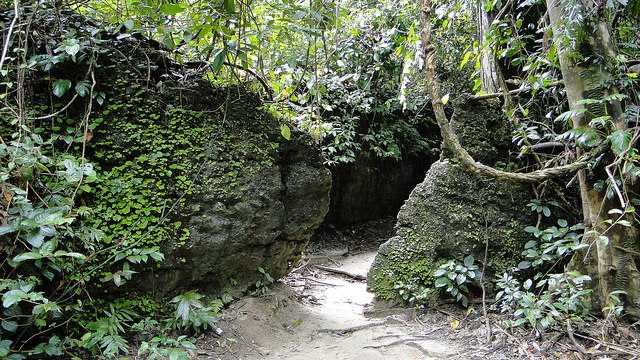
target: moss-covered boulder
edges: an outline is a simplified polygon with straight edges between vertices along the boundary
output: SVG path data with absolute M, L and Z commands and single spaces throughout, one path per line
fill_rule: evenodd
M 512 135 L 510 122 L 503 113 L 501 100 L 495 98 L 491 99 L 475 100 L 466 94 L 453 101 L 454 112 L 451 119 L 451 125 L 461 144 L 475 160 L 488 165 L 494 165 L 498 162 L 504 162 L 508 160 Z M 445 156 L 450 155 L 445 151 Z
M 394 285 L 400 282 L 407 283 L 414 281 L 428 286 L 432 283 L 431 273 L 444 261 L 450 259 L 460 259 L 470 254 L 481 260 L 484 253 L 485 241 L 489 241 L 488 268 L 493 271 L 501 271 L 517 263 L 528 235 L 523 230 L 528 223 L 526 204 L 531 200 L 527 188 L 468 173 L 459 165 L 444 161 L 438 161 L 432 165 L 423 182 L 417 186 L 399 212 L 396 227 L 396 235 L 381 246 L 368 276 L 368 285 L 380 299 L 393 299 L 396 295 Z
M 526 207 L 532 197 L 529 186 L 500 181 L 467 172 L 463 167 L 444 158 L 434 163 L 428 171 L 423 182 L 414 189 L 398 214 L 395 236 L 381 246 L 368 275 L 368 285 L 379 299 L 390 300 L 397 298 L 395 285 L 410 283 L 432 287 L 433 281 L 432 274 L 439 265 L 450 259 L 461 259 L 470 254 L 482 261 L 484 256 L 485 242 L 489 241 L 488 272 L 499 272 L 517 264 L 529 235 L 522 230 L 533 222 Z M 451 123 L 460 135 L 461 141 L 474 157 L 479 158 L 492 165 L 507 158 L 509 138 L 504 130 L 509 128 L 498 104 L 492 101 L 458 101 Z
M 132 74 L 125 71 L 111 84 L 104 107 L 95 111 L 95 129 L 91 146 L 91 160 L 99 166 L 96 196 L 87 199 L 96 209 L 96 227 L 104 231 L 106 241 L 125 239 L 150 246 L 159 246 L 166 258 L 158 267 L 137 269 L 142 273 L 133 279 L 137 288 L 163 293 L 191 287 L 216 291 L 228 287 L 241 289 L 257 281 L 260 266 L 276 278 L 285 274 L 295 258 L 299 255 L 328 210 L 331 175 L 323 166 L 319 150 L 298 134 L 289 142 L 281 136 L 279 122 L 263 110 L 257 96 L 240 88 L 215 89 L 204 81 L 182 82 L 164 81 L 161 87 L 148 88 Z
M 74 199 L 79 210 L 76 224 L 84 231 L 74 240 L 102 272 L 96 275 L 95 288 L 118 286 L 130 277 L 129 267 L 138 273 L 130 279 L 128 289 L 149 290 L 163 294 L 179 289 L 197 288 L 216 291 L 227 287 L 244 288 L 260 277 L 259 266 L 276 278 L 286 273 L 328 211 L 331 174 L 323 166 L 319 148 L 300 134 L 294 133 L 291 140 L 284 139 L 280 130 L 281 123 L 262 108 L 260 98 L 246 86 L 214 87 L 205 75 L 203 64 L 178 64 L 172 60 L 173 54 L 154 41 L 135 34 L 108 33 L 83 16 L 66 10 L 61 14 L 47 9 L 34 24 L 33 41 L 29 49 L 35 54 L 50 54 L 51 43 L 64 40 L 68 33 L 94 47 L 80 49 L 78 56 L 58 56 L 55 66 L 42 69 L 27 81 L 31 127 L 57 150 L 84 156 L 96 172 L 95 181 L 81 183 Z M 68 83 L 71 89 L 60 97 L 51 97 L 51 84 L 55 81 Z M 78 87 L 84 88 L 84 95 L 73 95 Z M 94 99 L 89 107 L 90 94 Z

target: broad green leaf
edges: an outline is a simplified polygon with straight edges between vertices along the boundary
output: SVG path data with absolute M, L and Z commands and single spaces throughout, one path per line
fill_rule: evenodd
M 34 252 L 26 252 L 13 257 L 13 261 L 17 263 L 22 262 L 28 260 L 32 260 L 41 259 L 42 255 L 38 253 Z
M 0 357 L 5 357 L 9 355 L 10 351 L 10 347 L 13 342 L 10 340 L 0 340 Z
M 3 320 L 2 319 L 1 325 L 3 329 L 9 332 L 15 332 L 17 329 L 18 325 L 15 321 Z
M 85 80 L 78 82 L 75 87 L 75 91 L 79 96 L 84 97 L 89 93 L 91 86 L 89 82 Z
M 459 69 L 462 69 L 466 64 L 469 60 L 473 54 L 473 52 L 471 51 L 467 51 L 464 55 L 462 60 L 459 66 Z
M 628 149 L 631 138 L 631 133 L 626 130 L 617 130 L 607 137 L 611 143 L 611 148 L 615 155 L 619 155 Z
M 443 287 L 447 285 L 448 283 L 447 278 L 441 277 L 439 278 L 437 278 L 434 283 L 435 287 Z
M 21 290 L 11 290 L 3 294 L 3 306 L 4 308 L 8 308 L 13 305 L 18 303 L 24 299 L 28 297 L 26 292 L 25 292 Z
M 285 124 L 282 124 L 281 127 L 281 134 L 286 140 L 290 140 L 291 138 L 291 131 L 289 127 Z
M 4 225 L 0 226 L 0 236 L 5 234 L 10 233 L 16 231 L 15 226 L 11 225 Z
M 586 111 L 586 109 L 579 109 L 575 110 L 570 110 L 563 113 L 558 116 L 554 121 L 559 122 L 569 123 L 573 118 Z
M 53 94 L 58 97 L 62 97 L 70 88 L 72 83 L 68 80 L 64 79 L 59 79 L 54 82 L 53 87 Z
M 184 11 L 185 7 L 181 4 L 177 3 L 164 3 L 161 8 L 161 12 L 167 15 L 174 16 Z
M 45 234 L 39 229 L 38 229 L 28 233 L 25 238 L 27 242 L 33 246 L 34 247 L 39 248 L 43 243 L 45 238 Z
M 474 257 L 471 255 L 469 255 L 464 258 L 464 265 L 467 267 L 469 267 L 473 265 L 474 261 Z
M 224 49 L 220 49 L 215 52 L 213 63 L 212 61 L 211 66 L 212 70 L 214 73 L 218 73 L 221 69 L 224 63 L 224 61 L 226 56 L 226 52 Z
M 128 30 L 132 30 L 134 27 L 134 21 L 131 19 L 127 19 L 127 20 L 123 22 L 123 24 Z
M 531 266 L 531 263 L 528 261 L 521 261 L 518 265 L 518 269 L 522 270 L 527 269 Z
M 433 276 L 436 277 L 440 277 L 446 274 L 446 270 L 442 269 L 438 269 L 438 270 L 434 272 Z

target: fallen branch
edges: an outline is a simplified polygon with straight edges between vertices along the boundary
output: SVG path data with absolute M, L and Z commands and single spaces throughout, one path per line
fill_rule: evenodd
M 326 272 L 334 273 L 346 276 L 359 281 L 366 281 L 366 276 L 361 275 L 359 274 L 355 274 L 344 270 L 333 268 L 328 267 L 320 265 L 314 265 L 314 267 L 315 267 Z
M 579 344 L 575 338 L 574 333 L 569 320 L 568 319 L 566 323 L 567 327 L 566 330 L 569 338 L 573 344 L 578 350 L 581 354 L 588 355 L 588 353 L 584 347 L 580 344 Z
M 441 354 L 435 353 L 424 348 L 424 347 L 417 343 L 412 341 L 413 342 L 407 342 L 405 345 L 412 347 L 418 350 L 424 354 L 426 356 L 432 358 L 436 358 L 441 357 Z
M 402 339 L 397 340 L 390 343 L 378 345 L 372 345 L 364 346 L 363 349 L 379 349 L 393 346 L 405 344 L 409 342 L 431 339 L 434 337 L 424 336 L 426 335 L 422 335 L 420 336 L 416 336 L 408 338 Z
M 589 340 L 594 342 L 600 345 L 614 350 L 610 351 L 595 353 L 589 353 L 592 355 L 605 355 L 624 354 L 629 355 L 636 356 L 640 355 L 638 351 L 626 348 L 625 346 L 620 345 L 598 340 L 594 338 L 578 333 L 574 333 L 575 336 Z

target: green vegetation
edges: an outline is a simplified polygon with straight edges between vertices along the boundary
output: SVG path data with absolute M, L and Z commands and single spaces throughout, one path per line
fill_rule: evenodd
M 379 300 L 400 300 L 417 306 L 434 305 L 438 297 L 448 297 L 466 307 L 480 291 L 496 294 L 494 309 L 506 314 L 509 324 L 542 332 L 554 326 L 599 315 L 612 322 L 640 317 L 638 214 L 640 87 L 640 1 L 579 2 L 574 0 L 522 1 L 323 1 L 219 0 L 215 1 L 107 0 L 14 2 L 2 1 L 3 42 L 0 51 L 0 298 L 0 357 L 15 360 L 30 357 L 115 358 L 136 349 L 147 359 L 187 359 L 195 348 L 192 336 L 215 328 L 217 317 L 231 298 L 220 290 L 234 286 L 260 296 L 296 261 L 326 211 L 329 176 L 321 166 L 355 162 L 361 156 L 400 160 L 409 156 L 437 152 L 442 139 L 442 159 L 434 164 L 398 216 L 397 235 L 381 247 L 368 281 Z M 322 200 L 306 204 L 305 189 Z

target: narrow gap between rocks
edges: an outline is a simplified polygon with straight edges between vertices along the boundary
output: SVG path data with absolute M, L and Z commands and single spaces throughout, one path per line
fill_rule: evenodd
M 415 185 L 421 181 L 431 161 L 427 159 L 417 159 L 412 162 L 399 163 L 381 162 L 375 167 L 370 163 L 358 163 L 353 166 L 334 169 L 331 207 L 325 221 L 311 240 L 303 260 L 265 296 L 243 298 L 227 311 L 221 325 L 228 332 L 224 338 L 215 339 L 215 345 L 206 341 L 199 345 L 201 358 L 284 359 L 430 359 L 449 358 L 460 353 L 459 345 L 442 339 L 442 324 L 447 324 L 448 318 L 441 318 L 429 325 L 425 324 L 414 310 L 374 304 L 374 295 L 367 290 L 366 276 L 380 245 L 393 236 L 397 212 Z M 384 194 L 374 199 L 371 194 Z

